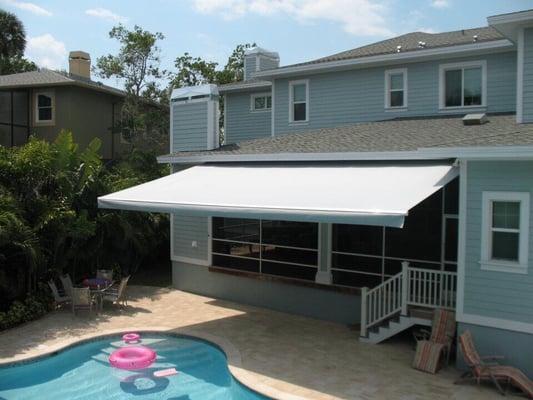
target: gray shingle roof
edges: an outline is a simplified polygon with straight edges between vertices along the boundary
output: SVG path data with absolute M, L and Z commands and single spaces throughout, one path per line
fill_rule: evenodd
M 493 114 L 488 116 L 488 122 L 482 125 L 464 126 L 460 116 L 405 118 L 375 122 L 361 123 L 330 128 L 319 129 L 298 133 L 294 133 L 226 145 L 212 151 L 176 152 L 162 158 L 172 157 L 176 159 L 196 157 L 206 159 L 213 156 L 226 156 L 295 153 L 331 153 L 354 152 L 391 152 L 414 151 L 423 148 L 528 145 L 533 145 L 533 124 L 517 124 L 515 114 Z
M 397 46 L 401 46 L 401 53 L 413 51 L 474 43 L 474 36 L 477 35 L 477 43 L 505 39 L 504 36 L 492 27 L 482 27 L 441 33 L 412 32 L 396 37 L 324 57 L 310 61 L 282 67 L 283 68 L 334 61 L 338 61 L 363 57 L 397 53 Z M 419 42 L 425 42 L 425 47 L 420 47 Z
M 0 89 L 31 87 L 53 86 L 66 85 L 74 85 L 81 86 L 92 89 L 105 92 L 119 96 L 124 96 L 127 94 L 123 91 L 103 84 L 98 82 L 73 75 L 45 69 L 40 69 L 42 70 L 6 75 L 0 75 Z

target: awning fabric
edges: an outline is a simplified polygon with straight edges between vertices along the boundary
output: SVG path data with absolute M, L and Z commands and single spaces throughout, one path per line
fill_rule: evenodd
M 279 164 L 215 165 L 195 166 L 156 180 L 97 198 L 99 207 L 103 208 L 216 216 L 356 224 L 378 225 L 401 227 L 409 210 L 442 187 L 457 175 L 457 168 L 450 165 L 412 163 L 380 164 L 315 163 L 311 164 Z

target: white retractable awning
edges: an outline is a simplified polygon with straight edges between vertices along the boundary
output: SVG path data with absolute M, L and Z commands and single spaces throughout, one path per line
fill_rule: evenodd
M 457 168 L 450 165 L 438 165 L 426 163 L 366 164 L 315 164 L 210 165 L 193 167 L 156 180 L 98 198 L 99 207 L 104 208 L 217 216 L 374 225 L 401 227 L 409 210 L 442 187 L 457 175 Z

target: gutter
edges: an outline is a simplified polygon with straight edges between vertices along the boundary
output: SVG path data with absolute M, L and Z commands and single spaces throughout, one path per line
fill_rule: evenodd
M 492 41 L 428 49 L 407 51 L 403 53 L 395 53 L 380 55 L 363 57 L 351 59 L 283 67 L 273 70 L 259 71 L 252 74 L 253 77 L 266 79 L 294 74 L 320 72 L 327 70 L 346 69 L 356 67 L 366 67 L 373 64 L 389 63 L 412 62 L 417 61 L 424 58 L 442 56 L 446 56 L 459 53 L 471 53 L 475 51 L 480 51 L 509 50 L 514 48 L 514 44 L 509 39 L 506 39 Z
M 310 162 L 333 161 L 396 161 L 419 160 L 439 160 L 459 158 L 473 160 L 528 160 L 533 159 L 533 146 L 501 146 L 495 147 L 485 146 L 483 147 L 461 147 L 439 148 L 421 148 L 411 151 L 373 152 L 348 152 L 326 153 L 288 153 L 215 155 L 183 156 L 176 157 L 171 155 L 159 156 L 157 159 L 159 163 L 182 164 L 224 163 L 239 162 Z

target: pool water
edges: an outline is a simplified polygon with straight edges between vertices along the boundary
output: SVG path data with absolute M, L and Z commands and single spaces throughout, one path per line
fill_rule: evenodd
M 134 371 L 119 370 L 110 366 L 108 359 L 110 354 L 116 349 L 125 345 L 119 337 L 113 337 L 78 345 L 53 356 L 44 358 L 30 363 L 0 368 L 0 400 L 105 400 L 122 399 L 153 400 L 161 399 L 170 400 L 210 400 L 214 399 L 263 400 L 267 398 L 252 391 L 235 380 L 230 373 L 224 353 L 218 348 L 204 341 L 187 337 L 147 334 L 142 336 L 141 344 L 155 350 L 157 354 L 156 362 L 146 369 Z M 177 375 L 159 378 L 153 376 L 154 371 L 173 367 L 178 371 Z

